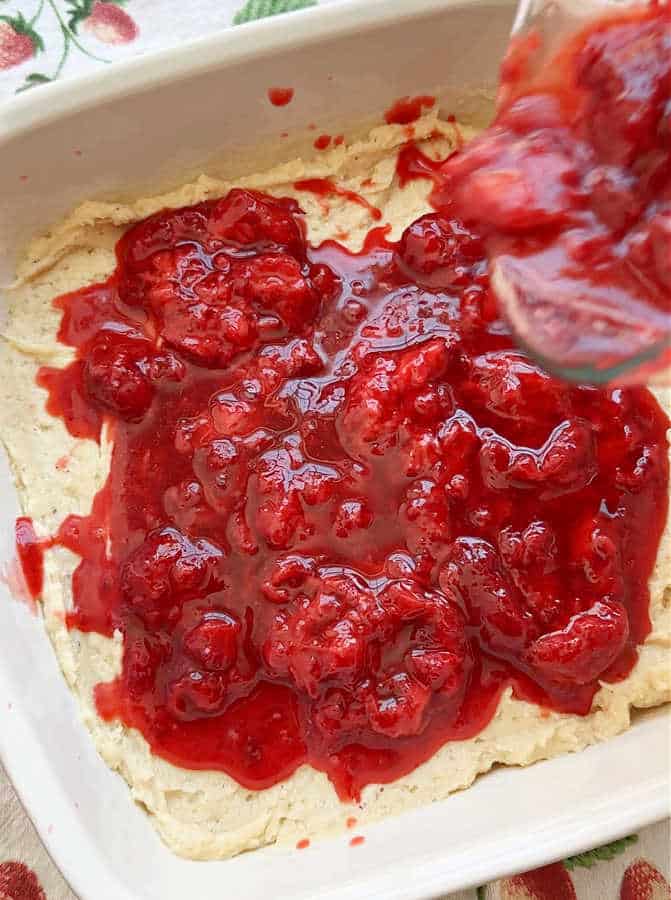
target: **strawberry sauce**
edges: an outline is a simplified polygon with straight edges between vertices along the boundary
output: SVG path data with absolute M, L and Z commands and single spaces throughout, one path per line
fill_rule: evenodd
M 647 389 L 605 390 L 559 383 L 515 348 L 489 288 L 486 230 L 457 214 L 444 187 L 453 158 L 441 167 L 408 150 L 401 158 L 405 178 L 431 177 L 435 211 L 413 222 L 393 244 L 385 227 L 373 228 L 359 254 L 330 241 L 311 247 L 297 203 L 235 188 L 224 198 L 157 214 L 129 229 L 117 246 L 117 269 L 108 281 L 57 299 L 63 318 L 58 338 L 78 353 L 65 369 L 42 369 L 38 380 L 49 391 L 48 408 L 75 436 L 99 439 L 103 423 L 113 442 L 111 471 L 88 517 L 68 517 L 55 539 L 80 555 L 70 627 L 124 637 L 121 676 L 95 690 L 99 713 L 141 730 L 155 753 L 185 768 L 223 770 L 249 789 L 268 788 L 306 762 L 327 773 L 342 799 L 357 798 L 366 783 L 393 781 L 427 759 L 446 741 L 474 737 L 490 721 L 504 687 L 547 708 L 586 715 L 600 682 L 624 678 L 650 628 L 648 584 L 667 510 L 668 476 L 664 415 Z
M 37 537 L 32 520 L 28 517 L 18 517 L 15 524 L 15 545 L 19 562 L 30 598 L 34 600 L 39 597 L 43 589 L 44 571 L 44 542 Z
M 294 96 L 294 88 L 287 88 L 275 87 L 267 89 L 268 98 L 272 105 L 280 107 L 288 105 L 292 100 Z
M 436 101 L 435 97 L 428 95 L 406 96 L 398 99 L 385 113 L 385 121 L 389 124 L 394 124 L 407 125 L 419 119 L 423 113 L 425 109 L 432 109 L 435 105 Z

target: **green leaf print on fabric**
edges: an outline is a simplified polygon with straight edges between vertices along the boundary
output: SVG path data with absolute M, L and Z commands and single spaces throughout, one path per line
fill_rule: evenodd
M 611 860 L 622 853 L 630 845 L 637 842 L 639 836 L 635 835 L 628 836 L 592 850 L 567 858 L 564 862 L 565 867 L 570 871 L 578 867 L 591 868 L 599 862 Z
M 244 6 L 234 15 L 233 24 L 237 25 L 255 20 L 301 9 L 317 5 L 317 0 L 247 0 Z
M 18 93 L 59 78 L 72 51 L 76 51 L 97 62 L 106 63 L 111 61 L 94 53 L 82 42 L 90 38 L 107 45 L 127 44 L 137 37 L 139 29 L 132 17 L 122 8 L 128 0 L 66 0 L 62 7 L 56 0 L 39 0 L 33 16 L 28 22 L 20 15 L 13 19 L 0 15 L 0 69 L 9 68 L 45 49 L 43 41 L 37 32 L 43 13 L 49 13 L 56 22 L 61 40 L 61 52 L 55 67 L 49 74 L 42 72 L 30 72 L 16 91 Z M 82 29 L 86 32 L 85 37 L 80 33 Z

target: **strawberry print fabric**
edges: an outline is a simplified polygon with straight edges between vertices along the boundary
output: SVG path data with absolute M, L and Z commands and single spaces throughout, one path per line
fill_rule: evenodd
M 223 28 L 261 18 L 316 5 L 316 0 L 193 0 L 186 3 L 182 0 L 0 0 L 0 100 L 51 81 L 86 73 L 113 62 L 210 34 Z M 339 0 L 320 0 L 322 5 Z
M 316 5 L 316 0 L 193 0 L 187 3 L 181 0 L 0 0 L 0 102 L 55 80 L 80 75 L 124 59 L 257 19 Z M 632 836 L 572 858 L 452 895 L 444 900 L 671 900 L 669 850 L 671 839 L 667 820 Z M 77 900 L 53 863 L 0 766 L 0 900 Z M 322 5 L 340 0 L 318 0 Z

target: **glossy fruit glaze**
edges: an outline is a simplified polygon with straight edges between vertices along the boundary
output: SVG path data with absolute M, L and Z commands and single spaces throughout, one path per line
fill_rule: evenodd
M 386 227 L 374 227 L 356 255 L 333 241 L 310 247 L 298 203 L 237 189 L 220 199 L 152 216 L 128 230 L 117 246 L 118 268 L 109 280 L 55 300 L 63 315 L 59 339 L 77 351 L 67 368 L 40 370 L 51 413 L 62 417 L 72 435 L 98 440 L 104 424 L 113 442 L 111 471 L 88 516 L 67 518 L 54 539 L 80 555 L 69 627 L 124 637 L 123 666 L 118 679 L 95 690 L 99 713 L 141 730 L 155 753 L 183 767 L 224 770 L 249 789 L 271 786 L 306 762 L 326 772 L 343 798 L 356 798 L 366 783 L 392 781 L 431 756 L 446 741 L 476 736 L 491 719 L 503 688 L 551 709 L 587 714 L 600 680 L 615 681 L 627 675 L 650 628 L 648 583 L 668 509 L 667 419 L 647 390 L 571 387 L 554 380 L 515 348 L 489 289 L 485 232 L 459 219 L 444 185 L 458 156 L 439 166 L 409 145 L 399 157 L 399 178 L 433 178 L 435 211 L 410 224 L 397 244 L 388 241 Z M 306 187 L 330 195 L 331 184 Z
M 495 123 L 445 166 L 443 188 L 454 213 L 479 230 L 513 297 L 505 307 L 518 337 L 549 359 L 566 367 L 611 372 L 616 377 L 623 362 L 635 355 L 646 365 L 636 375 L 650 371 L 650 349 L 657 347 L 656 369 L 671 363 L 671 330 L 671 7 L 654 5 L 617 12 L 578 35 L 544 66 L 532 73 L 537 34 L 532 33 L 514 43 L 503 68 L 499 108 Z
M 44 542 L 37 537 L 32 520 L 28 517 L 23 516 L 16 519 L 15 527 L 15 542 L 18 559 L 28 593 L 31 598 L 36 599 L 42 593 L 44 577 Z

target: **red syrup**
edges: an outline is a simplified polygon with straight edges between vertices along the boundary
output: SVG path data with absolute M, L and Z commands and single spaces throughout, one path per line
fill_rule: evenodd
M 280 107 L 288 105 L 294 97 L 294 88 L 282 88 L 276 87 L 268 89 L 268 98 L 272 105 Z
M 28 594 L 31 600 L 36 600 L 42 593 L 44 577 L 44 557 L 45 541 L 37 537 L 32 520 L 28 517 L 18 517 L 15 524 L 15 543 L 18 561 L 23 575 Z
M 389 124 L 396 124 L 407 125 L 419 119 L 425 110 L 433 108 L 436 102 L 435 97 L 428 95 L 406 96 L 399 99 L 385 112 L 385 121 Z
M 447 741 L 475 737 L 490 721 L 504 688 L 547 709 L 586 715 L 601 681 L 614 682 L 628 674 L 650 629 L 648 583 L 668 510 L 667 419 L 648 390 L 569 386 L 551 377 L 515 347 L 490 290 L 487 263 L 489 229 L 462 216 L 449 186 L 459 154 L 440 166 L 408 147 L 398 160 L 401 178 L 432 178 L 434 211 L 411 224 L 395 244 L 384 227 L 372 229 L 358 254 L 330 241 L 311 247 L 297 203 L 237 189 L 220 199 L 157 214 L 129 229 L 117 246 L 117 269 L 108 281 L 62 297 L 60 340 L 78 351 L 65 369 L 42 369 L 38 380 L 49 390 L 48 407 L 75 435 L 97 439 L 104 421 L 113 441 L 111 471 L 88 517 L 68 517 L 55 538 L 83 557 L 74 577 L 70 627 L 124 636 L 121 676 L 95 690 L 100 715 L 139 729 L 155 753 L 183 768 L 224 770 L 247 788 L 268 788 L 306 762 L 328 774 L 342 799 L 356 799 L 367 783 L 393 781 L 429 758 Z

